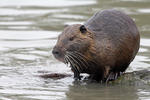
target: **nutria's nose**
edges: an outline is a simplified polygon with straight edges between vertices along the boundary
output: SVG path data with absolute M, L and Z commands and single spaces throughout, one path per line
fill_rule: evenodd
M 52 53 L 54 54 L 52 55 L 59 56 L 60 54 L 60 53 L 58 49 L 53 49 Z

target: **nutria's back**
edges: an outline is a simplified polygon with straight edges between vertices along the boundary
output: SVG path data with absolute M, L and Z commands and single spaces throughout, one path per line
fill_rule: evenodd
M 105 10 L 101 12 L 98 12 L 87 21 L 84 25 L 93 33 L 95 38 L 94 39 L 96 44 L 97 50 L 97 54 L 101 54 L 101 57 L 97 57 L 105 64 L 107 63 L 110 64 L 110 62 L 115 69 L 113 70 L 119 70 L 123 72 L 124 72 L 132 60 L 133 60 L 139 49 L 140 37 L 139 32 L 133 20 L 127 15 L 119 11 L 115 10 Z M 104 55 L 106 55 L 106 59 L 104 59 Z M 110 60 L 111 58 L 111 62 Z M 114 58 L 114 62 L 113 60 Z
M 139 49 L 140 40 L 140 36 L 137 28 L 134 22 L 130 17 L 123 13 L 119 11 L 113 10 L 105 10 L 101 12 L 98 12 L 87 21 L 84 25 L 78 24 L 71 25 L 66 27 L 63 32 L 59 35 L 57 43 L 54 48 L 53 51 L 54 56 L 59 60 L 65 63 L 70 63 L 72 71 L 73 71 L 76 78 L 80 78 L 80 73 L 86 73 L 90 74 L 91 77 L 97 80 L 103 80 L 107 81 L 112 79 L 116 79 L 120 74 L 120 72 L 124 72 L 134 58 L 137 53 Z
M 112 36 L 110 37 L 118 36 L 122 36 L 122 34 L 126 34 L 127 33 L 131 34 L 136 37 L 136 36 L 140 34 L 139 33 L 135 24 L 133 20 L 127 15 L 119 11 L 115 10 L 105 10 L 101 12 L 100 11 L 98 12 L 94 15 L 87 21 L 86 21 L 84 25 L 90 30 L 94 32 L 96 36 L 97 35 L 101 33 L 100 32 L 103 34 L 106 34 Z

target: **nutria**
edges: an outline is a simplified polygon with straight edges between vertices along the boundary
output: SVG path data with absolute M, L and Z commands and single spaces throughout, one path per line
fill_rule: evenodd
M 80 73 L 86 73 L 90 75 L 90 77 L 98 81 L 107 81 L 116 79 L 120 74 L 124 72 L 135 57 L 139 49 L 140 39 L 139 31 L 138 30 L 134 22 L 130 17 L 123 13 L 119 11 L 115 10 L 105 10 L 101 12 L 98 12 L 82 25 L 80 24 L 68 25 L 70 26 L 65 27 L 64 31 L 59 35 L 57 42 L 52 52 L 56 59 L 57 59 L 66 64 L 70 64 L 71 69 L 74 73 L 74 77 L 77 79 L 80 79 Z

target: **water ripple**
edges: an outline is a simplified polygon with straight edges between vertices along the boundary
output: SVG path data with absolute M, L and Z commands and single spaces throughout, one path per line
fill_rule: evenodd
M 111 100 L 116 99 L 120 100 L 121 99 L 127 97 L 132 100 L 147 100 L 150 98 L 148 88 L 142 90 L 140 87 L 130 86 L 132 87 L 124 86 L 102 86 L 96 83 L 92 84 L 87 84 L 83 82 L 83 84 L 75 84 L 73 77 L 69 77 L 58 80 L 50 79 L 44 79 L 38 76 L 40 75 L 52 73 L 62 73 L 73 74 L 70 69 L 70 68 L 56 60 L 52 55 L 51 51 L 56 42 L 58 36 L 64 28 L 64 25 L 69 24 L 82 24 L 91 16 L 96 12 L 103 9 L 113 8 L 124 11 L 135 20 L 140 31 L 141 35 L 141 47 L 139 52 L 135 59 L 132 63 L 128 69 L 128 71 L 132 71 L 146 69 L 148 70 L 150 67 L 150 37 L 149 14 L 150 10 L 149 7 L 150 3 L 149 0 L 35 0 L 31 1 L 27 0 L 0 0 L 0 65 L 0 99 L 3 100 L 67 100 L 71 100 L 80 99 L 84 100 L 93 99 L 107 99 Z

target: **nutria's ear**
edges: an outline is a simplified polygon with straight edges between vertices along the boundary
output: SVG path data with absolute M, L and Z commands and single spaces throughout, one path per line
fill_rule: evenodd
M 83 34 L 87 32 L 87 30 L 84 25 L 81 25 L 80 28 L 81 33 L 83 33 Z

